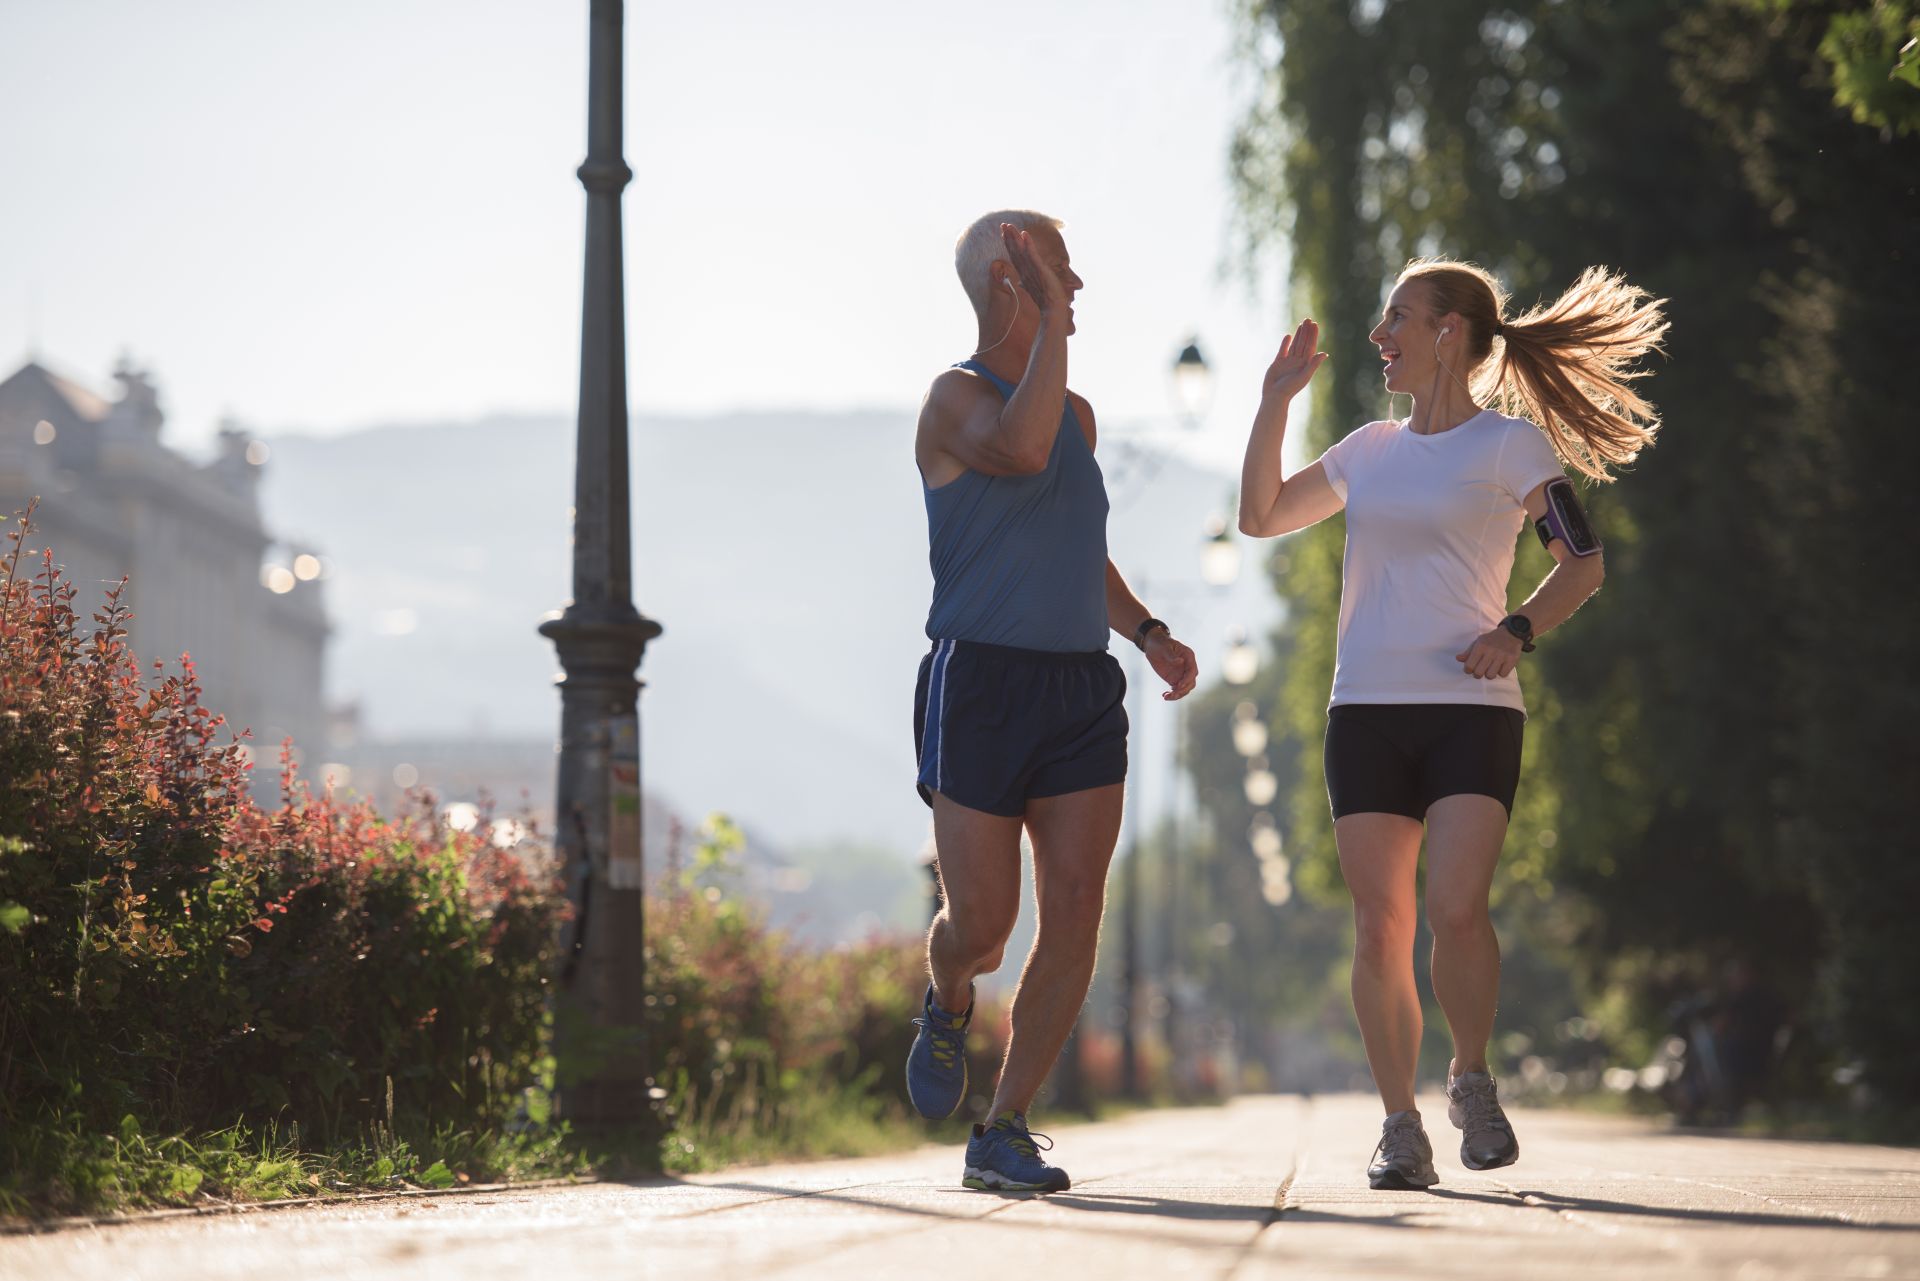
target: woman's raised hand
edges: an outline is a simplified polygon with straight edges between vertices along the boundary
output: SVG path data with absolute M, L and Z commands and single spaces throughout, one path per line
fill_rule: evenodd
M 1314 373 L 1328 359 L 1328 353 L 1317 350 L 1318 326 L 1311 318 L 1302 321 L 1294 333 L 1283 338 L 1277 355 L 1267 371 L 1262 386 L 1263 398 L 1274 397 L 1289 400 L 1307 385 Z

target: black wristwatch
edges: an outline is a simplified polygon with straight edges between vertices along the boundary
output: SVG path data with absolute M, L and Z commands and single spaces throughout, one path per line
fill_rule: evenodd
M 1532 653 L 1535 649 L 1533 641 L 1533 628 L 1530 620 L 1524 615 L 1515 613 L 1508 616 L 1501 621 L 1500 626 L 1522 641 L 1522 652 Z
M 1148 632 L 1155 627 L 1171 635 L 1171 630 L 1168 624 L 1163 621 L 1153 617 L 1149 617 L 1136 627 L 1132 638 L 1138 648 L 1144 649 Z

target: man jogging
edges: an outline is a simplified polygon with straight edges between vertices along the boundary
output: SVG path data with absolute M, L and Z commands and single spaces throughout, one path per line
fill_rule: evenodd
M 907 1067 L 908 1096 L 925 1117 L 949 1117 L 968 1093 L 963 1040 L 972 1012 L 973 979 L 998 967 L 1020 905 L 1022 829 L 1033 847 L 1038 931 L 1013 999 L 1011 1036 L 986 1124 L 975 1124 L 962 1182 L 981 1190 L 1058 1191 L 1070 1186 L 1066 1172 L 1045 1162 L 1025 1116 L 1071 1030 L 1092 979 L 1109 865 L 1121 823 L 1127 728 L 1124 676 L 1106 647 L 1109 628 L 1139 646 L 1175 700 L 1194 688 L 1195 655 L 1136 599 L 1106 554 L 1106 487 L 1094 457 L 1095 421 L 1089 404 L 1066 387 L 1076 276 L 1056 219 L 1030 211 L 1000 211 L 976 219 L 956 243 L 956 268 L 976 314 L 979 337 L 974 355 L 934 380 L 919 417 L 915 447 L 927 507 L 934 592 L 927 628 L 933 647 L 920 666 L 915 712 L 919 791 L 933 809 L 937 865 L 945 903 L 928 936 L 929 987 Z

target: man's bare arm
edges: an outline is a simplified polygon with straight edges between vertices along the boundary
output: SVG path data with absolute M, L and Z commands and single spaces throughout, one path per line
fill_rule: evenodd
M 1144 640 L 1143 650 L 1150 665 L 1168 687 L 1162 694 L 1163 700 L 1174 701 L 1191 692 L 1197 683 L 1198 665 L 1193 651 L 1164 628 L 1153 628 Z M 1106 570 L 1106 600 L 1110 627 L 1131 642 L 1135 642 L 1139 627 L 1149 618 L 1149 611 L 1132 590 L 1110 558 Z
M 920 444 L 946 455 L 968 469 L 995 476 L 1035 474 L 1046 468 L 1064 415 L 1067 361 L 1065 321 L 1052 326 L 1043 318 L 1025 374 L 1011 397 L 1003 400 L 985 379 L 963 370 L 949 370 L 936 379 L 923 406 L 919 428 Z
M 1008 257 L 1024 289 L 1025 305 L 1038 308 L 1039 320 L 1026 364 L 1012 395 L 1002 402 L 981 377 L 953 370 L 937 379 L 922 412 L 919 440 L 922 470 L 930 472 L 928 452 L 938 451 L 966 468 L 990 475 L 1034 474 L 1046 469 L 1060 427 L 1067 382 L 1067 339 L 1072 327 L 1069 293 L 1051 266 L 1035 248 L 1030 233 L 1002 224 Z

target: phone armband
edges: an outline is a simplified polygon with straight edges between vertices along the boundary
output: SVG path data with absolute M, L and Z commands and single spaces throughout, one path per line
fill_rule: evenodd
M 1585 557 L 1602 552 L 1602 543 L 1580 505 L 1572 482 L 1563 476 L 1547 482 L 1545 488 L 1546 513 L 1543 518 L 1534 522 L 1535 530 L 1543 546 L 1548 547 L 1555 538 L 1561 540 L 1575 557 Z

